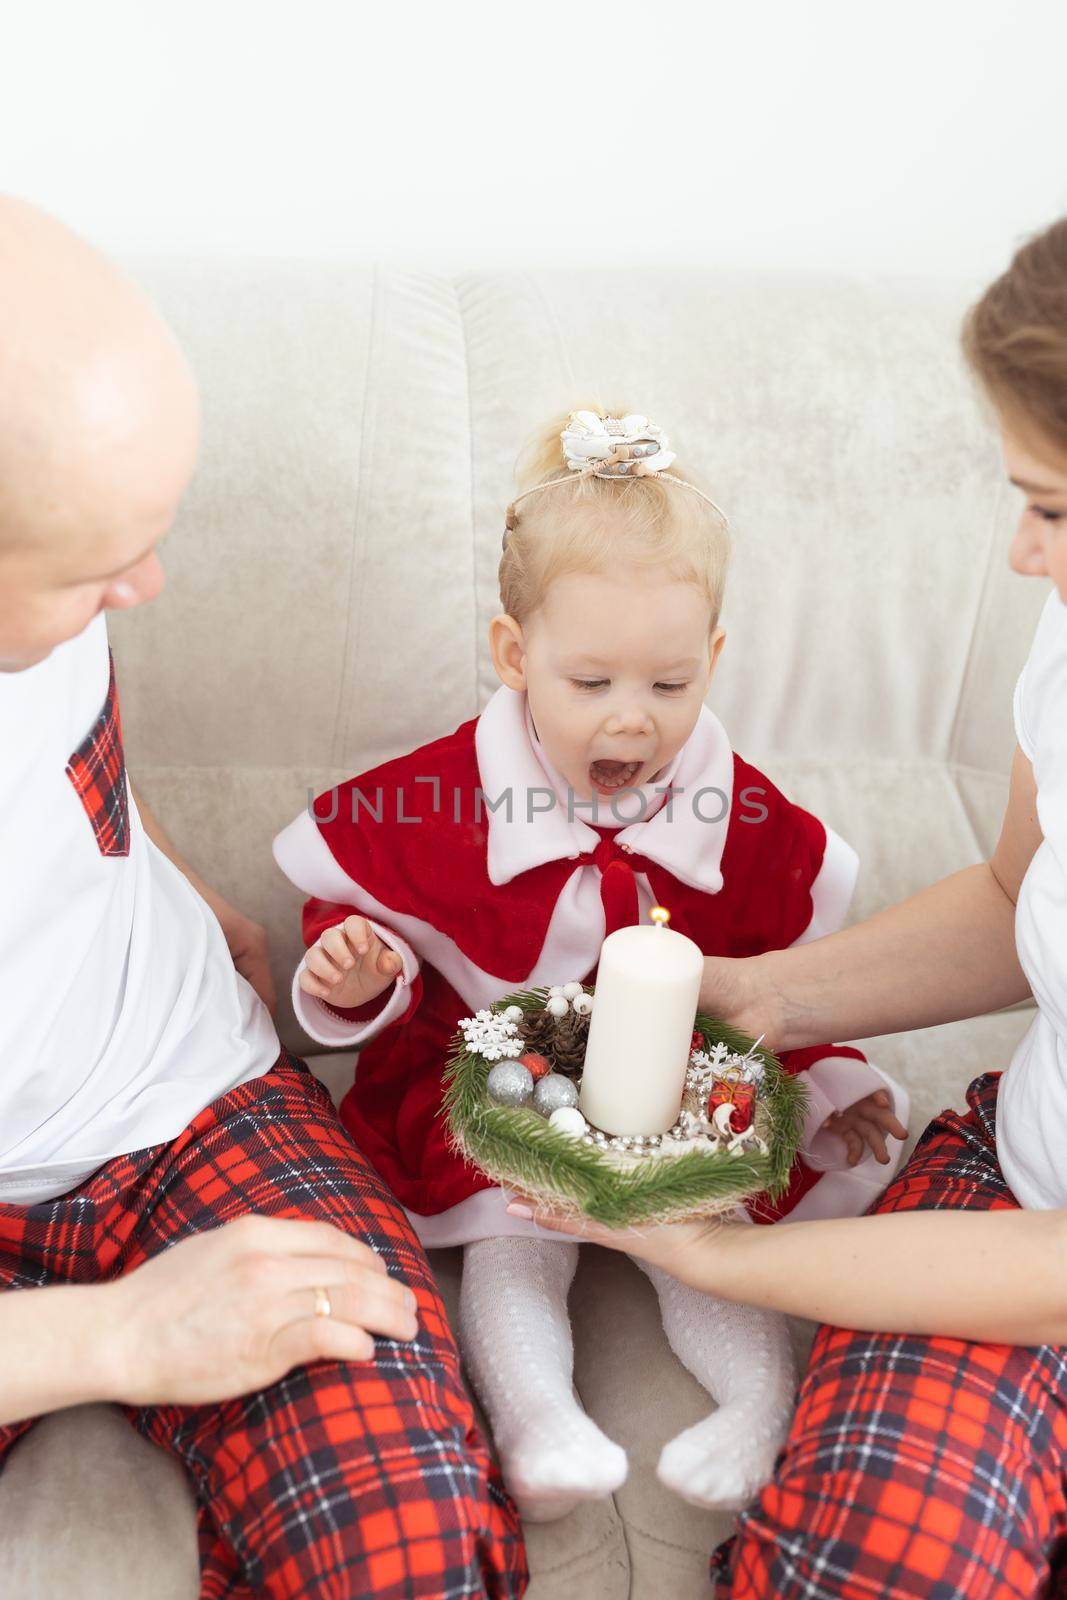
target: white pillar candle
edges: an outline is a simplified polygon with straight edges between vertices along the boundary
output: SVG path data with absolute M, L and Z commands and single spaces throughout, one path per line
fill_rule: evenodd
M 680 1110 L 703 969 L 703 953 L 692 940 L 664 926 L 670 914 L 660 907 L 651 908 L 652 923 L 621 928 L 604 940 L 599 960 L 579 1104 L 583 1114 L 596 1127 L 615 1135 L 665 1133 L 676 1121 Z

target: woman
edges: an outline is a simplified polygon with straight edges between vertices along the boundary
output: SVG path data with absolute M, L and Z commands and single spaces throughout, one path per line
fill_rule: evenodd
M 1038 1015 L 1006 1072 L 988 1072 L 969 1086 L 967 1115 L 946 1111 L 924 1132 L 908 1165 L 871 1209 L 878 1216 L 760 1229 L 731 1224 L 682 1225 L 614 1234 L 587 1224 L 585 1234 L 654 1262 L 700 1289 L 821 1320 L 791 1433 L 773 1480 L 740 1520 L 736 1538 L 716 1554 L 720 1596 L 785 1600 L 997 1600 L 1058 1594 L 1057 1575 L 1067 1564 L 1067 1027 L 1067 222 L 1066 218 L 1027 244 L 967 316 L 964 351 L 999 415 L 1008 476 L 1028 497 L 1009 557 L 1016 572 L 1052 578 L 1054 584 L 1015 694 L 1016 749 L 1003 828 L 993 856 L 845 932 L 802 947 L 741 961 L 708 960 L 701 1006 L 785 1051 L 825 1038 L 857 1038 L 941 1023 L 994 1010 L 1034 994 Z

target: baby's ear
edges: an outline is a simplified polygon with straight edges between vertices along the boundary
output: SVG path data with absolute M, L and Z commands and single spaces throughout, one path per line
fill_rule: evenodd
M 521 625 L 510 615 L 502 613 L 494 617 L 489 624 L 488 637 L 494 668 L 500 680 L 504 685 L 518 692 L 526 689 L 525 659 L 525 642 Z
M 708 673 L 708 682 L 709 686 L 725 643 L 726 635 L 725 629 L 720 625 L 713 630 L 709 641 L 710 659 Z

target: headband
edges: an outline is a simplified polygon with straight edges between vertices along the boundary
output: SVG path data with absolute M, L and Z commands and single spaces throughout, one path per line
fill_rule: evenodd
M 600 416 L 589 410 L 573 412 L 560 435 L 563 457 L 569 472 L 531 488 L 518 496 L 507 508 L 503 545 L 517 522 L 517 506 L 529 496 L 581 476 L 591 475 L 602 478 L 638 477 L 662 474 L 668 480 L 698 495 L 717 513 L 727 530 L 729 524 L 724 512 L 710 497 L 694 485 L 667 471 L 676 458 L 663 431 L 643 415 L 629 414 L 621 418 Z

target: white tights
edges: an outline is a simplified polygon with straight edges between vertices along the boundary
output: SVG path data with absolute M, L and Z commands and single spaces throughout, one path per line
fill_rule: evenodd
M 626 1479 L 626 1455 L 584 1413 L 573 1391 L 573 1348 L 566 1300 L 578 1259 L 577 1243 L 507 1235 L 466 1245 L 461 1294 L 461 1342 L 467 1368 L 490 1421 L 506 1483 L 526 1520 L 549 1521 L 565 1514 L 580 1500 L 610 1494 Z M 657 1291 L 665 1333 L 676 1356 L 717 1401 L 719 1409 L 666 1444 L 656 1469 L 661 1480 L 686 1499 L 705 1507 L 737 1509 L 746 1504 L 769 1477 L 788 1428 L 795 1392 L 795 1366 L 784 1316 L 712 1298 L 684 1285 L 657 1267 L 638 1261 Z

